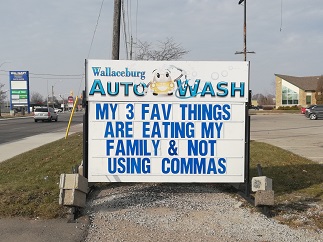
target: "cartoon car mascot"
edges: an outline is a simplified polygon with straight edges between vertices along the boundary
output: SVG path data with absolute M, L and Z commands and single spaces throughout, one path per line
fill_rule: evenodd
M 184 74 L 184 72 L 180 69 L 174 66 L 171 66 L 171 68 L 175 68 L 181 72 L 180 76 L 173 80 L 172 81 L 171 75 L 171 71 L 168 69 L 156 69 L 152 72 L 153 74 L 153 80 L 148 83 L 147 87 L 150 87 L 151 91 L 152 91 L 153 95 L 165 94 L 169 95 L 173 95 L 175 85 L 174 83 L 181 78 Z

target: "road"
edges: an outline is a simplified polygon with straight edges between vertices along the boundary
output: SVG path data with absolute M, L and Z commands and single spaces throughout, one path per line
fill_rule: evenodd
M 251 140 L 259 141 L 271 144 L 317 162 L 323 164 L 323 119 L 319 120 L 310 120 L 301 114 L 274 114 L 268 115 L 251 115 Z
M 59 132 L 64 131 L 65 133 L 67 127 L 71 112 L 64 113 L 60 113 L 58 118 L 58 122 L 34 122 L 33 117 L 28 117 L 8 119 L 0 119 L 0 145 L 5 143 L 12 142 L 28 137 L 44 133 L 48 133 Z M 72 125 L 75 125 L 83 123 L 83 113 L 79 112 L 75 112 L 72 121 Z
M 57 140 L 65 137 L 69 119 L 71 113 L 63 113 L 59 115 L 59 122 L 39 122 L 35 123 L 33 117 L 28 117 L 9 119 L 0 119 L 0 163 L 15 156 L 36 148 L 45 144 L 53 142 Z M 75 113 L 72 121 L 69 133 L 70 134 L 74 132 L 82 132 L 83 117 L 83 113 Z

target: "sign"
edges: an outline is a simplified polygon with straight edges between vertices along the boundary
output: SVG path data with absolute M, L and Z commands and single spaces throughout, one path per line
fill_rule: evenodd
M 134 61 L 86 60 L 86 99 L 88 103 L 88 182 L 244 182 L 246 125 L 245 115 L 248 98 L 249 62 L 183 62 Z
M 68 104 L 68 108 L 73 108 L 74 103 L 74 99 L 73 96 L 68 96 L 67 103 Z
M 10 108 L 11 110 L 16 107 L 25 107 L 28 112 L 29 113 L 30 113 L 29 88 L 29 72 L 27 71 L 10 71 L 9 73 L 10 89 Z

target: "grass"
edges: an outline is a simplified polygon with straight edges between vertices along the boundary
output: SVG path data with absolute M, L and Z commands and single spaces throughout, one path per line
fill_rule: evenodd
M 79 165 L 82 159 L 82 133 L 78 133 L 70 136 L 67 140 L 63 139 L 43 146 L 10 159 L 0 164 L 0 217 L 16 216 L 49 218 L 66 217 L 67 209 L 58 204 L 59 190 L 59 177 L 61 173 L 71 173 L 72 169 L 75 165 Z M 300 220 L 299 217 L 306 215 L 309 220 L 304 222 L 313 223 L 319 228 L 323 229 L 322 213 L 323 199 L 323 166 L 294 154 L 290 152 L 268 144 L 259 142 L 252 141 L 250 145 L 251 152 L 250 169 L 250 177 L 258 176 L 257 171 L 257 164 L 261 165 L 264 175 L 273 179 L 273 188 L 275 192 L 275 205 L 271 209 L 275 217 L 284 223 L 297 226 Z
M 67 209 L 58 204 L 59 190 L 59 178 L 61 173 L 71 173 L 74 166 L 80 164 L 82 159 L 82 134 L 79 133 L 69 136 L 67 140 L 63 139 L 40 147 L 12 158 L 0 163 L 0 217 L 14 216 L 33 217 L 52 218 L 63 217 L 66 215 Z
M 250 177 L 258 176 L 257 169 L 257 164 L 261 164 L 263 175 L 273 179 L 273 189 L 275 193 L 275 206 L 271 209 L 277 219 L 284 223 L 297 227 L 304 223 L 318 228 L 323 230 L 323 165 L 314 162 L 277 147 L 264 143 L 252 141 L 250 145 L 251 161 Z

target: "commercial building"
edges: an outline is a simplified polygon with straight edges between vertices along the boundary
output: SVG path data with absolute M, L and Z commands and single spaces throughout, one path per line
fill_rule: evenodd
M 315 76 L 299 77 L 277 74 L 275 74 L 276 90 L 276 108 L 283 106 L 295 106 L 295 105 L 304 107 L 312 104 L 316 104 L 316 100 L 315 96 L 318 85 L 318 82 L 321 76 Z

